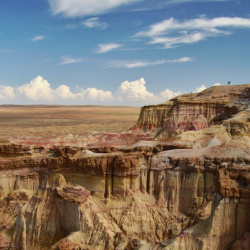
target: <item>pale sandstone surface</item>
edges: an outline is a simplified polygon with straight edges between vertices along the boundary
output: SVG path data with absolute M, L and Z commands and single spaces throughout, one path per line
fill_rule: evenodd
M 177 97 L 164 104 L 142 108 L 137 124 L 129 132 L 115 133 L 99 133 L 77 137 L 76 135 L 41 138 L 34 137 L 22 137 L 10 138 L 0 145 L 0 249 L 43 250 L 72 250 L 101 249 L 128 250 L 136 249 L 147 250 L 159 249 L 172 250 L 178 249 L 185 250 L 222 250 L 226 249 L 237 250 L 250 249 L 250 151 L 249 124 L 250 85 L 224 86 L 213 87 L 198 94 L 190 94 Z

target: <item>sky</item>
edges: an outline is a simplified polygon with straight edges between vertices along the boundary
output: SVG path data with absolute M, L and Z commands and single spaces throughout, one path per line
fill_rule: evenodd
M 198 92 L 204 89 L 218 84 L 225 85 L 229 81 L 233 84 L 241 84 L 250 83 L 250 0 L 244 0 L 62 0 L 0 0 L 0 104 L 39 104 L 96 105 L 123 105 L 138 106 L 162 103 L 178 95 L 191 92 Z

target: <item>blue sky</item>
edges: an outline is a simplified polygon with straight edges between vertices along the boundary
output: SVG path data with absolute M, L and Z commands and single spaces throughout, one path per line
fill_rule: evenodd
M 27 104 L 91 104 L 114 105 L 140 105 L 161 103 L 179 94 L 198 91 L 218 83 L 225 84 L 230 81 L 234 84 L 250 83 L 250 45 L 250 1 L 246 0 L 164 0 L 21 0 L 1 0 L 0 8 L 0 103 Z

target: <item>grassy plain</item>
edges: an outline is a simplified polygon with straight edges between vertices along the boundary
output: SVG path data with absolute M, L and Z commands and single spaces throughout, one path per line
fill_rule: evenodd
M 48 136 L 73 134 L 74 135 L 79 134 L 77 135 L 88 133 L 95 131 L 100 132 L 106 131 L 107 132 L 117 132 L 126 131 L 135 124 L 138 118 L 140 110 L 140 107 L 108 106 L 60 106 L 55 105 L 51 106 L 47 105 L 0 105 L 0 138 L 8 138 L 18 136 L 45 137 Z

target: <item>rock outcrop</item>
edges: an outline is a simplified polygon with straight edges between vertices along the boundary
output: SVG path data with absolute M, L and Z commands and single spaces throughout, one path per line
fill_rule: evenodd
M 209 250 L 237 250 L 250 249 L 250 151 L 249 124 L 250 85 L 239 86 L 219 86 L 208 89 L 198 94 L 186 95 L 175 98 L 165 104 L 142 108 L 138 122 L 131 131 L 117 135 L 99 134 L 85 140 L 91 143 L 78 145 L 80 139 L 75 143 L 55 144 L 56 140 L 52 138 L 44 141 L 26 138 L 24 140 L 18 139 L 19 144 L 13 144 L 17 139 L 2 143 L 0 150 L 0 249 L 41 250 L 71 250 L 75 249 L 104 250 L 130 250 L 134 249 L 149 250 L 155 249 L 174 250 L 204 249 Z
M 185 94 L 174 98 L 163 104 L 146 106 L 142 108 L 137 124 L 130 130 L 135 131 L 142 131 L 145 133 L 150 134 L 159 140 L 164 140 L 170 137 L 172 137 L 187 131 L 197 131 L 218 124 L 223 120 L 227 119 L 238 112 L 240 108 L 247 107 L 250 105 L 248 100 L 249 96 L 250 84 L 244 84 L 246 85 L 230 86 L 215 86 L 198 93 Z

